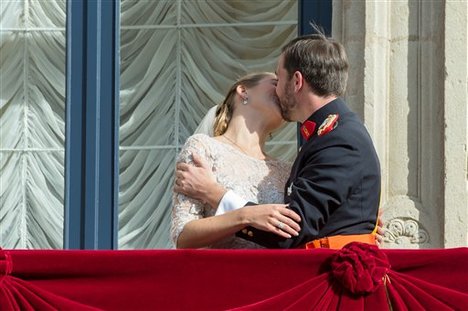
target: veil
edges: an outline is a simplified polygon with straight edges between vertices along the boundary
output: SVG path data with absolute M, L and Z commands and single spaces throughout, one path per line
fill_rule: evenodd
M 214 136 L 213 128 L 215 119 L 217 106 L 213 106 L 213 107 L 209 109 L 205 116 L 200 123 L 196 129 L 195 128 L 194 134 L 204 134 L 209 136 L 212 137 Z

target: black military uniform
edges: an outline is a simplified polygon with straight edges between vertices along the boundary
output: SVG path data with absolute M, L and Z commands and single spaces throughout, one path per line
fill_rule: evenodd
M 315 239 L 339 235 L 350 235 L 371 233 L 375 229 L 380 199 L 380 167 L 378 158 L 369 134 L 361 121 L 346 105 L 344 101 L 338 98 L 327 104 L 314 113 L 301 127 L 301 131 L 306 141 L 302 147 L 293 165 L 290 177 L 285 187 L 285 203 L 301 217 L 299 236 L 286 239 L 272 233 L 259 230 L 250 227 L 237 233 L 238 236 L 270 248 L 290 248 L 299 247 Z

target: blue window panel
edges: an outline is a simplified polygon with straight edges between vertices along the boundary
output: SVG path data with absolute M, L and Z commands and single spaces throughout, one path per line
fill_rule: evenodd
M 298 11 L 298 35 L 300 36 L 314 33 L 311 23 L 315 24 L 323 28 L 324 31 L 327 36 L 331 36 L 332 26 L 332 0 L 299 0 Z M 298 123 L 298 131 L 297 135 L 298 139 L 298 147 L 302 146 L 304 142 L 302 136 L 300 132 L 300 123 Z
M 326 35 L 329 36 L 331 35 L 332 27 L 332 0 L 300 0 L 298 8 L 299 8 L 299 25 L 298 29 L 299 35 L 304 35 L 313 33 L 313 29 L 310 25 L 311 22 L 320 26 L 324 29 Z
M 85 1 L 67 1 L 67 61 L 66 110 L 65 203 L 64 246 L 69 249 L 115 249 L 117 242 L 118 182 L 119 75 L 119 32 L 120 2 L 116 0 L 89 0 Z

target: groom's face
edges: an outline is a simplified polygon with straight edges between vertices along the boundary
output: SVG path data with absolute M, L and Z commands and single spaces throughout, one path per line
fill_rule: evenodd
M 278 80 L 276 89 L 276 93 L 279 99 L 279 105 L 281 109 L 281 113 L 284 120 L 289 121 L 296 121 L 296 118 L 294 117 L 295 111 L 297 107 L 297 101 L 294 94 L 292 79 L 291 80 L 287 71 L 284 67 L 284 57 L 282 54 L 279 59 L 276 72 Z

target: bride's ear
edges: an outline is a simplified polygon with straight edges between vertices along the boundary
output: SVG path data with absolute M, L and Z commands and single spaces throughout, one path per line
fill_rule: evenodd
M 246 99 L 248 97 L 247 93 L 247 89 L 242 85 L 238 85 L 236 88 L 236 92 L 242 99 Z

